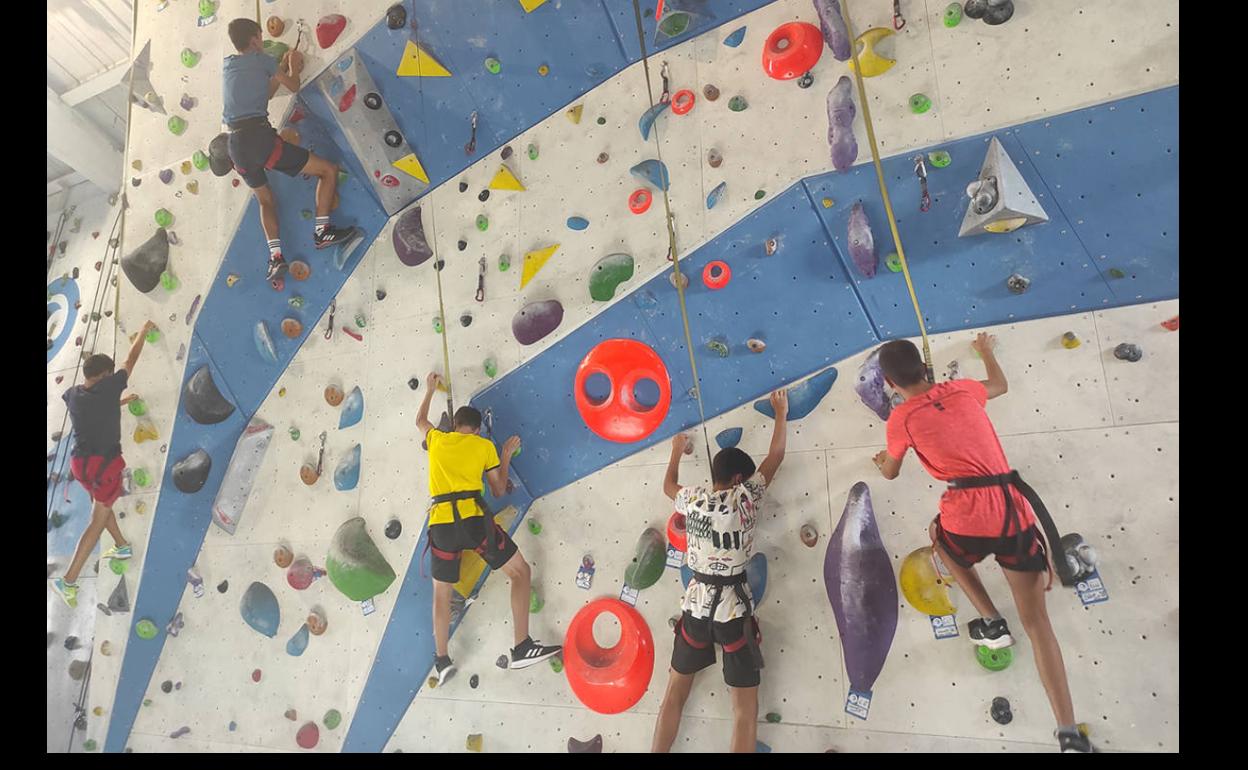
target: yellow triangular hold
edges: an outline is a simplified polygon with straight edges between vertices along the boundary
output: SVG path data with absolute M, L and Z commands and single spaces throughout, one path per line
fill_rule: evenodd
M 528 13 L 543 5 L 548 0 L 519 0 L 522 7 L 525 12 Z
M 414 153 L 409 154 L 392 163 L 394 167 L 418 179 L 426 184 L 429 184 L 429 179 L 422 165 Z
M 491 181 L 489 185 L 489 189 L 502 190 L 524 191 L 526 189 L 524 186 L 505 164 L 500 164 L 500 168 Z
M 565 114 L 571 122 L 578 125 L 582 117 L 583 105 L 577 105 L 565 112 Z
M 538 250 L 527 253 L 524 258 L 520 286 L 522 288 L 526 286 L 556 251 L 561 244 L 554 244 L 554 245 Z
M 426 77 L 450 77 L 451 73 L 429 54 L 409 38 L 396 72 L 397 76 Z

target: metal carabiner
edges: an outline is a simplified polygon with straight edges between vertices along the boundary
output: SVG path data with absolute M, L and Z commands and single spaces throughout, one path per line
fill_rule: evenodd
M 931 201 L 927 184 L 927 170 L 924 156 L 922 154 L 914 156 L 914 173 L 919 179 L 921 190 L 921 195 L 920 212 L 927 212 L 931 206 Z
M 660 98 L 660 103 L 665 104 L 670 103 L 671 98 L 669 80 L 669 69 L 668 64 L 665 60 L 662 64 L 660 73 L 662 81 L 663 89 Z
M 906 21 L 902 15 L 900 7 L 900 0 L 893 0 L 893 26 L 894 30 L 899 31 L 905 27 Z
M 466 155 L 471 155 L 475 152 L 476 146 L 476 134 L 478 122 L 478 115 L 477 111 L 473 111 L 470 116 L 471 126 L 471 136 L 470 140 L 464 147 Z
M 479 258 L 479 266 L 478 285 L 475 298 L 477 302 L 484 302 L 485 297 L 484 280 L 487 269 L 487 263 L 485 257 Z
M 331 339 L 334 329 L 334 319 L 336 308 L 336 299 L 332 299 L 330 305 L 328 322 L 324 337 L 327 340 Z

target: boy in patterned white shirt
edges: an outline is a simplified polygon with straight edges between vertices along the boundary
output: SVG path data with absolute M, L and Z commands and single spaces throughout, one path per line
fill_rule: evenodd
M 670 752 L 696 673 L 715 663 L 715 643 L 724 648 L 724 678 L 731 691 L 734 713 L 731 752 L 755 752 L 758 708 L 757 692 L 763 663 L 760 632 L 745 571 L 753 552 L 754 532 L 761 510 L 764 491 L 773 479 L 786 451 L 787 393 L 783 388 L 770 395 L 776 421 L 768 454 L 757 470 L 750 456 L 736 447 L 721 450 L 712 461 L 712 487 L 681 487 L 678 483 L 679 463 L 688 439 L 682 433 L 673 438 L 671 457 L 664 481 L 664 492 L 675 501 L 675 510 L 686 517 L 687 546 L 686 563 L 693 572 L 682 603 L 682 615 L 677 624 L 667 690 L 658 715 L 651 751 Z

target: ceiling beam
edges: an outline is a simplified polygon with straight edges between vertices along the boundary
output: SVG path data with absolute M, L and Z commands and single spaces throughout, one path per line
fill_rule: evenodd
M 101 94 L 122 82 L 130 64 L 127 58 L 115 64 L 104 71 L 88 79 L 79 85 L 66 91 L 60 95 L 61 100 L 69 107 L 74 107 L 92 98 Z
M 123 160 L 120 152 L 106 134 L 67 104 L 51 88 L 47 88 L 47 153 L 78 172 L 101 189 L 110 193 L 119 191 L 122 180 Z

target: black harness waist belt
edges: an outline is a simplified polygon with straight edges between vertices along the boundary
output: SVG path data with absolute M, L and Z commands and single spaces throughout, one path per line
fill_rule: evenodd
M 431 497 L 431 507 L 443 503 L 450 503 L 452 511 L 453 519 L 457 524 L 464 519 L 459 513 L 459 502 L 467 500 L 474 500 L 484 514 L 486 535 L 483 544 L 486 549 L 493 551 L 497 546 L 496 526 L 494 520 L 494 515 L 487 503 L 482 491 L 466 491 L 447 493 Z
M 995 487 L 1001 488 L 1005 499 L 1006 515 L 1001 537 L 1007 537 L 1011 521 L 1015 523 L 1018 531 L 1016 537 L 1022 537 L 1024 527 L 1022 518 L 1009 491 L 1010 487 L 1016 487 L 1032 507 L 1041 525 L 1046 541 L 1046 549 L 1061 581 L 1064 586 L 1074 586 L 1076 581 L 1065 559 L 1056 557 L 1054 549 L 1060 542 L 1060 535 L 1050 514 L 1043 502 L 1034 489 L 1024 481 L 1016 470 L 1012 470 L 1008 473 L 993 475 L 952 479 L 947 483 L 950 490 Z
M 254 117 L 244 118 L 232 123 L 228 123 L 227 125 L 231 132 L 236 132 L 244 129 L 270 125 L 267 116 L 256 116 Z

